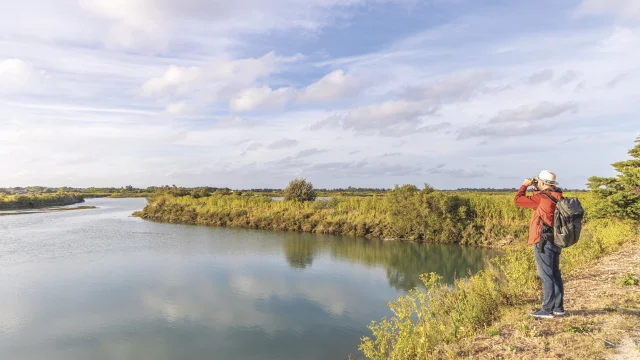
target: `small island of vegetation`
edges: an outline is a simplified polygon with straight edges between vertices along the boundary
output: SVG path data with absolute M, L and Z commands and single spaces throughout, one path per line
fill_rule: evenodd
M 56 193 L 52 194 L 42 193 L 12 194 L 10 195 L 0 192 L 0 210 L 15 210 L 36 209 L 57 206 L 66 206 L 84 202 L 84 198 L 80 195 L 76 194 L 62 193 Z

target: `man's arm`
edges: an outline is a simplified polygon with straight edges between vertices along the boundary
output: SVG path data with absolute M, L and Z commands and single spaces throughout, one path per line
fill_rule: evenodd
M 539 202 L 535 200 L 533 196 L 526 196 L 526 192 L 527 188 L 531 185 L 531 180 L 527 179 L 519 189 L 516 195 L 514 200 L 516 205 L 525 208 L 537 209 Z

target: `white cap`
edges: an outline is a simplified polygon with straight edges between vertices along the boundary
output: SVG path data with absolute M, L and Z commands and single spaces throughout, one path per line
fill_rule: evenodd
M 556 181 L 556 174 L 553 172 L 546 170 L 542 170 L 538 176 L 538 179 L 546 184 L 551 185 L 559 185 Z

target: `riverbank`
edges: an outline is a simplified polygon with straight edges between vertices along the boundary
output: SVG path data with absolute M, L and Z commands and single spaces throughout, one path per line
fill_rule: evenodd
M 538 347 L 532 350 L 526 346 L 540 340 L 543 351 L 550 350 L 544 339 L 551 333 L 527 315 L 540 304 L 541 289 L 531 248 L 522 245 L 508 248 L 507 253 L 494 261 L 495 266 L 480 272 L 469 279 L 457 281 L 453 287 L 443 286 L 436 274 L 422 276 L 428 291 L 413 290 L 390 304 L 394 316 L 369 325 L 374 337 L 364 337 L 360 348 L 369 359 L 389 359 L 398 360 L 430 358 L 437 359 L 478 358 L 527 358 L 518 352 L 539 351 Z M 593 270 L 596 261 L 638 244 L 640 236 L 636 222 L 610 219 L 597 219 L 586 224 L 581 241 L 562 252 L 561 270 L 567 279 L 577 279 Z M 578 323 L 581 318 L 567 317 L 579 321 L 563 328 L 567 333 L 586 334 L 595 329 L 595 324 Z M 558 350 L 564 358 L 594 358 L 589 356 L 573 357 L 571 343 L 558 340 Z M 567 291 L 567 311 L 581 310 L 580 296 Z M 501 338 L 496 336 L 504 333 L 509 338 L 508 331 L 517 334 L 513 339 L 512 347 L 500 348 Z M 606 291 L 607 285 L 596 282 L 583 287 L 583 293 Z M 632 335 L 624 328 L 620 328 L 622 335 Z M 631 263 L 620 261 L 621 270 Z M 596 345 L 588 351 L 602 351 Z M 640 308 L 636 298 L 634 310 Z M 529 342 L 517 342 L 526 337 Z M 539 353 L 529 358 L 539 358 Z M 612 293 L 612 300 L 617 297 Z M 547 338 L 548 342 L 555 339 Z M 599 306 L 595 303 L 589 306 Z
M 530 215 L 526 209 L 518 208 L 513 205 L 513 194 L 496 193 L 440 192 L 429 189 L 419 190 L 415 187 L 403 186 L 390 191 L 383 196 L 359 197 L 334 197 L 329 200 L 320 200 L 312 202 L 275 201 L 263 196 L 216 195 L 199 198 L 162 194 L 150 198 L 149 203 L 143 210 L 134 214 L 144 219 L 159 222 L 271 230 L 306 232 L 322 234 L 353 236 L 388 240 L 395 239 L 436 243 L 456 243 L 475 246 L 503 246 L 525 236 Z M 582 203 L 588 203 L 587 194 L 579 194 Z
M 505 359 L 509 358 L 528 359 L 553 358 L 574 359 L 640 359 L 640 286 L 636 284 L 640 276 L 640 243 L 626 244 L 621 250 L 603 258 L 589 266 L 584 266 L 567 278 L 565 286 L 566 304 L 568 316 L 547 321 L 535 320 L 526 315 L 539 303 L 532 300 L 526 304 L 506 309 L 500 319 L 481 334 L 459 342 L 451 347 L 450 352 L 457 358 L 482 359 Z
M 84 202 L 85 201 L 83 196 L 75 194 L 31 194 L 27 195 L 22 195 L 0 196 L 0 210 L 16 210 L 37 209 L 58 206 L 66 206 Z
M 79 207 L 63 208 L 40 208 L 34 211 L 18 211 L 0 212 L 0 216 L 9 216 L 20 215 L 35 214 L 53 212 L 68 211 L 83 210 L 94 209 L 98 208 L 95 206 L 77 206 Z

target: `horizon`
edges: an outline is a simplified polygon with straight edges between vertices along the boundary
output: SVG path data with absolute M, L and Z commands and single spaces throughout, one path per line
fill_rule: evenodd
M 317 191 L 347 191 L 350 189 L 357 191 L 369 192 L 393 190 L 395 186 L 411 185 L 416 186 L 420 191 L 421 187 L 415 184 L 395 184 L 391 187 L 380 187 L 376 188 L 364 187 L 358 187 L 350 186 L 342 188 L 338 187 L 332 188 L 322 188 L 314 186 L 313 189 Z M 258 187 L 250 188 L 234 188 L 226 186 L 216 186 L 202 185 L 190 187 L 175 186 L 179 189 L 199 189 L 203 188 L 222 189 L 228 189 L 232 191 L 252 191 L 257 192 L 266 191 L 282 191 L 287 187 L 267 188 L 262 188 Z M 57 187 L 53 187 L 37 185 L 31 185 L 29 186 L 0 187 L 0 190 L 7 189 L 20 189 L 37 188 L 54 189 L 65 188 L 85 190 L 92 189 L 125 189 L 128 185 L 123 186 L 87 187 L 71 187 L 67 186 Z M 433 188 L 437 191 L 453 191 L 476 190 L 488 190 L 511 191 L 517 191 L 520 186 L 510 188 L 506 187 L 502 188 L 492 187 L 479 187 L 457 188 Z M 152 185 L 144 187 L 137 187 L 133 186 L 133 190 L 146 190 L 150 188 L 171 188 L 173 184 L 169 185 Z M 569 188 L 558 186 L 560 189 L 568 191 L 592 191 L 586 187 L 582 188 Z
M 434 0 L 257 1 L 229 2 L 200 0 L 180 1 L 31 0 L 0 4 L 0 161 L 2 189 L 36 183 L 81 188 L 128 184 L 138 188 L 175 184 L 180 187 L 229 187 L 233 189 L 284 188 L 290 179 L 304 177 L 320 189 L 348 188 L 389 188 L 389 184 L 429 184 L 439 190 L 482 188 L 513 189 L 545 168 L 557 173 L 561 188 L 583 190 L 590 176 L 615 176 L 611 164 L 625 158 L 639 132 L 637 96 L 640 92 L 640 5 L 633 0 L 508 1 Z

